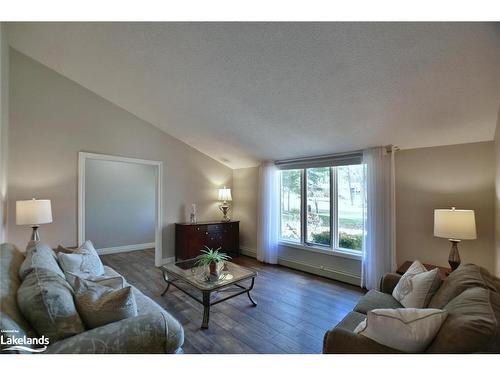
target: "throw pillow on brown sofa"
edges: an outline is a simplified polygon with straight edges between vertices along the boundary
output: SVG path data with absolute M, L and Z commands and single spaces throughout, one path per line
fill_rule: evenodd
M 427 307 L 432 297 L 441 284 L 441 280 L 437 268 L 429 271 L 418 261 L 414 261 L 410 267 L 401 278 L 393 291 L 392 296 L 405 307 L 410 308 L 423 308 Z

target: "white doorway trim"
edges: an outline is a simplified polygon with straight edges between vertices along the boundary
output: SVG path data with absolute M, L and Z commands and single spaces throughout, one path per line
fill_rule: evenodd
M 83 244 L 86 239 L 85 232 L 85 168 L 86 160 L 93 159 L 95 160 L 114 161 L 139 164 L 152 165 L 157 167 L 156 182 L 155 239 L 154 245 L 155 249 L 155 265 L 159 266 L 163 264 L 162 249 L 162 236 L 163 190 L 163 161 L 157 161 L 117 156 L 102 154 L 83 152 L 79 152 L 78 157 L 78 245 Z

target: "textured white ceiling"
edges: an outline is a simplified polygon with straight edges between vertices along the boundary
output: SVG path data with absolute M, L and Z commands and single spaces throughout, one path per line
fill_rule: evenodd
M 254 165 L 260 160 L 316 155 L 355 150 L 377 145 L 394 144 L 402 148 L 410 148 L 480 141 L 493 139 L 500 99 L 500 24 L 484 23 L 17 23 L 9 25 L 8 33 L 11 46 L 234 169 Z

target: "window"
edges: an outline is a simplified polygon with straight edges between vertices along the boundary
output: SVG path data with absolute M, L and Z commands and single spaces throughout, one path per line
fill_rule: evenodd
M 331 214 L 330 209 L 331 205 L 330 192 L 330 178 L 331 168 L 314 168 L 306 169 L 307 189 L 307 242 L 322 245 L 331 245 Z
M 336 167 L 337 180 L 337 221 L 338 225 L 337 241 L 339 248 L 354 250 L 362 250 L 363 226 L 363 214 L 365 205 L 362 193 L 363 177 L 363 165 L 358 165 L 342 166 Z
M 280 238 L 290 241 L 301 243 L 301 188 L 302 174 L 301 170 L 283 170 L 281 173 L 281 216 L 281 233 Z
M 316 167 L 296 169 L 284 169 L 280 171 L 281 187 L 281 200 L 280 208 L 281 227 L 280 240 L 328 250 L 347 251 L 361 251 L 363 238 L 365 198 L 363 193 L 364 171 L 362 163 L 328 167 Z

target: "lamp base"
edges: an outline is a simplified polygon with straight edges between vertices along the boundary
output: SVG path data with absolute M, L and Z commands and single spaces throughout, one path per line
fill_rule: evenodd
M 33 229 L 30 241 L 40 241 L 40 238 L 38 230 L 39 226 L 37 225 L 33 225 L 32 228 Z
M 459 240 L 451 240 L 450 238 L 451 246 L 450 252 L 449 254 L 448 263 L 450 264 L 452 271 L 458 268 L 458 267 L 461 263 L 461 261 L 458 250 L 458 246 L 456 245 L 461 241 Z
M 223 214 L 222 222 L 228 222 L 231 220 L 227 215 L 229 211 L 230 207 L 229 204 L 226 203 L 226 202 L 219 206 L 219 208 Z

